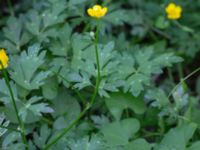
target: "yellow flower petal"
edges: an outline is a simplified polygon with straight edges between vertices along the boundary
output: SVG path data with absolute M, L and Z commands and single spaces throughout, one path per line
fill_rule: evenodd
M 170 3 L 165 9 L 165 10 L 167 14 L 168 19 L 170 19 L 175 20 L 180 18 L 181 16 L 182 10 L 181 6 L 177 6 L 176 4 L 172 3 Z
M 94 5 L 93 8 L 94 11 L 98 11 L 102 9 L 103 8 L 99 5 Z
M 108 9 L 107 7 L 104 7 L 102 10 L 103 15 L 105 15 L 107 13 Z
M 106 7 L 102 8 L 102 6 L 98 5 L 94 5 L 93 7 L 88 9 L 87 12 L 89 16 L 93 17 L 98 19 L 104 17 L 106 14 L 108 10 L 108 8 Z
M 87 11 L 88 15 L 92 17 L 94 16 L 94 14 L 93 9 L 89 8 Z
M 182 8 L 179 6 L 176 7 L 178 13 L 181 13 L 182 12 Z
M 0 60 L 2 64 L 0 64 L 0 69 L 5 68 L 7 68 L 8 64 L 8 61 L 9 59 L 4 49 L 0 49 Z M 3 64 L 3 68 L 2 66 Z

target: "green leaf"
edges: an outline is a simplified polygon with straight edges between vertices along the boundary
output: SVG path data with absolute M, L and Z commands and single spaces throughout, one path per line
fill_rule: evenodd
M 106 144 L 111 147 L 114 146 L 122 146 L 128 144 L 130 138 L 134 136 L 135 133 L 139 130 L 140 126 L 140 124 L 138 120 L 137 119 L 133 119 L 129 118 L 131 119 L 125 119 L 121 121 L 117 121 L 106 125 L 101 129 L 102 134 L 103 133 L 105 141 L 106 139 Z
M 67 94 L 66 93 L 66 89 L 60 89 L 57 96 L 53 101 L 53 103 L 52 107 L 55 112 L 51 115 L 55 116 L 53 117 L 58 119 L 54 122 L 54 128 L 58 129 L 59 130 L 69 125 L 74 119 L 75 118 L 80 114 L 81 109 L 79 104 L 75 98 Z M 62 122 L 62 124 L 59 124 L 59 122 Z
M 11 69 L 12 71 L 10 72 L 11 76 L 12 79 L 19 85 L 28 90 L 38 89 L 40 86 L 44 84 L 44 79 L 46 79 L 49 74 L 49 72 L 48 71 L 44 72 L 45 71 L 40 71 L 38 72 L 39 67 L 44 63 L 45 51 L 39 52 L 41 48 L 40 47 L 39 45 L 34 45 L 30 47 L 29 48 L 27 52 L 23 51 L 20 56 L 13 57 L 11 60 Z
M 151 150 L 151 145 L 144 139 L 137 139 L 133 141 L 132 141 L 128 144 L 125 146 L 124 150 Z
M 186 123 L 182 125 L 170 130 L 165 136 L 162 140 L 160 144 L 154 149 L 157 150 L 169 150 L 173 149 L 180 150 L 185 150 L 186 146 L 188 142 L 192 137 L 197 127 L 197 125 L 193 123 Z
M 182 61 L 184 60 L 180 57 L 176 56 L 172 53 L 166 53 L 161 55 L 160 55 L 156 57 L 153 61 L 154 64 L 153 73 L 157 73 L 162 72 L 161 69 L 161 68 L 166 67 L 171 67 L 173 63 L 183 62 Z
M 200 146 L 200 141 L 196 141 L 198 142 L 195 142 L 188 148 L 185 150 L 199 150 Z
M 22 150 L 25 148 L 23 144 L 23 143 L 20 142 L 21 139 L 20 134 L 19 132 L 12 132 L 7 135 L 6 136 L 3 140 L 1 148 L 4 149 L 8 149 L 17 150 L 21 149 Z
M 198 77 L 196 85 L 196 91 L 200 96 L 200 77 Z
M 36 10 L 32 10 L 28 12 L 27 15 L 28 20 L 27 20 L 26 24 L 25 24 L 28 31 L 32 34 L 36 36 L 39 36 L 41 30 L 42 18 Z
M 53 55 L 60 56 L 67 56 L 68 52 L 71 48 L 71 34 L 72 30 L 70 26 L 67 24 L 66 23 L 63 27 L 58 29 L 57 32 L 58 33 L 60 33 L 55 35 L 54 35 L 53 39 L 50 42 L 49 48 L 53 54 Z
M 69 0 L 68 5 L 71 6 L 72 5 L 76 5 L 81 4 L 86 2 L 86 0 Z
M 0 101 L 4 103 L 5 104 L 7 104 L 12 103 L 8 87 L 4 79 L 1 79 L 0 82 Z M 12 82 L 10 82 L 11 88 L 13 92 L 14 96 L 15 99 L 18 100 L 17 94 L 17 90 L 16 85 Z
M 128 91 L 132 93 L 132 95 L 137 96 L 144 90 L 144 85 L 150 85 L 149 80 L 150 80 L 149 77 L 146 76 L 140 73 L 135 73 L 137 74 L 134 74 L 128 78 L 125 82 L 124 88 L 124 92 L 128 92 Z
M 0 114 L 0 125 L 5 127 L 9 127 L 7 126 L 11 123 L 10 122 L 8 119 L 7 121 L 4 114 Z M 7 131 L 7 129 L 3 128 L 0 127 L 0 137 L 4 135 Z
M 54 77 L 49 77 L 51 78 L 47 78 L 44 84 L 43 86 L 42 84 L 42 91 L 44 98 L 46 98 L 50 100 L 54 99 L 57 95 L 58 91 L 58 82 L 56 78 Z
M 34 131 L 33 136 L 34 140 L 33 140 L 35 145 L 41 149 L 44 148 L 45 144 L 46 144 L 51 133 L 51 129 L 49 129 L 47 125 L 46 126 L 45 124 L 41 126 L 39 133 L 35 132 Z
M 19 114 L 21 117 L 23 121 L 29 122 L 33 122 L 34 119 L 33 118 L 38 118 L 42 116 L 42 113 L 52 113 L 53 111 L 53 109 L 49 107 L 47 103 L 41 102 L 40 102 L 42 98 L 43 97 L 39 97 L 33 96 L 35 97 L 32 97 L 24 104 L 22 106 L 19 110 Z M 39 119 L 35 119 L 37 120 Z
M 114 11 L 113 11 L 110 13 L 106 15 L 104 19 L 110 23 L 114 25 L 122 25 L 125 23 L 123 22 L 128 22 L 130 20 L 130 16 L 126 14 L 129 14 L 130 12 L 126 10 L 121 9 L 120 11 L 119 9 Z
M 67 16 L 67 15 L 68 14 L 64 13 L 65 8 L 66 10 L 67 4 L 65 0 L 48 0 L 50 3 L 50 7 L 47 9 L 43 11 L 42 16 L 43 21 L 44 25 L 44 28 L 46 28 L 50 26 L 52 26 L 56 24 L 64 22 L 64 21 Z
M 105 125 L 109 123 L 109 119 L 105 116 L 104 115 L 98 116 L 93 116 L 95 115 L 91 116 L 92 121 L 93 121 L 97 128 L 100 128 Z
M 170 101 L 168 100 L 167 96 L 162 89 L 151 89 L 150 91 L 149 89 L 146 95 L 147 99 L 152 100 L 153 100 L 152 106 L 160 108 L 162 108 L 169 105 Z
M 79 140 L 75 141 L 70 141 L 69 144 L 69 148 L 72 150 L 100 150 L 105 149 L 104 143 L 101 138 L 95 135 L 94 135 L 90 137 L 87 136 Z
M 24 31 L 23 26 L 22 20 L 20 18 L 10 17 L 8 20 L 7 25 L 8 26 L 3 29 L 4 35 L 6 39 L 3 43 L 3 46 L 8 49 L 9 52 L 11 53 L 15 53 L 20 51 L 21 47 L 22 46 L 28 43 L 30 39 L 29 35 Z M 10 48 L 12 49 L 9 49 Z
M 167 20 L 166 19 L 164 16 L 159 16 L 156 21 L 155 24 L 156 27 L 162 29 L 166 29 L 169 25 L 169 21 Z
M 117 93 L 113 93 L 110 98 L 106 98 L 105 101 L 108 108 L 112 114 L 115 118 L 116 120 L 120 120 L 123 110 L 130 108 L 132 110 L 137 114 L 141 114 L 145 112 L 146 108 L 146 106 L 142 97 L 135 97 L 130 94 Z

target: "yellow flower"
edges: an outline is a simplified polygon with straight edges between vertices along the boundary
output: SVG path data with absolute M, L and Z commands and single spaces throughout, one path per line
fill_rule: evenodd
M 107 7 L 103 7 L 99 5 L 94 5 L 93 7 L 88 9 L 87 12 L 89 16 L 93 17 L 98 19 L 104 17 L 108 10 L 108 8 Z
M 165 9 L 165 10 L 167 14 L 168 19 L 175 20 L 180 18 L 181 16 L 182 10 L 181 6 L 179 6 L 173 3 L 170 3 Z
M 3 68 L 7 68 L 8 65 L 8 61 L 9 59 L 4 49 L 0 49 L 0 60 L 1 62 L 0 67 L 0 71 L 2 68 L 2 66 L 3 64 Z

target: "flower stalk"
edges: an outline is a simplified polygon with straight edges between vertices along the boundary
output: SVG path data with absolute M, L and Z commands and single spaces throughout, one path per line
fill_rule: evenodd
M 98 45 L 99 41 L 99 32 L 100 22 L 99 18 L 103 17 L 106 13 L 107 12 L 107 8 L 106 7 L 106 12 L 104 8 L 104 10 L 98 9 L 97 12 L 93 12 L 92 16 L 91 16 L 91 12 L 89 13 L 90 8 L 89 10 L 88 8 L 88 13 L 90 16 L 96 18 L 97 26 L 96 31 L 94 44 L 95 46 L 95 51 L 96 61 L 97 67 L 96 65 L 97 71 L 97 75 L 95 89 L 93 94 L 88 104 L 86 104 L 85 108 L 83 110 L 73 122 L 67 127 L 63 129 L 63 131 L 58 134 L 50 143 L 45 146 L 43 150 L 47 150 L 59 141 L 68 131 L 74 127 L 87 112 L 93 105 L 96 97 L 98 93 L 99 89 L 100 82 L 101 78 L 100 66 L 99 53 Z M 83 98 L 76 92 L 81 99 Z M 95 11 L 94 9 L 93 11 Z
M 26 138 L 24 125 L 19 115 L 19 113 L 15 99 L 11 86 L 9 80 L 7 72 L 4 65 L 3 64 L 1 60 L 0 61 L 1 69 L 0 69 L 3 75 L 7 86 L 9 91 L 12 102 L 14 109 L 17 119 L 18 122 L 20 127 L 20 131 L 23 142 L 25 146 L 25 148 L 26 150 L 30 149 L 28 147 L 28 143 Z

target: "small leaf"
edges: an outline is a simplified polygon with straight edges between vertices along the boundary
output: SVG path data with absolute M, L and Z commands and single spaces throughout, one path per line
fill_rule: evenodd
M 44 125 L 41 126 L 39 134 L 36 132 L 33 133 L 33 135 L 34 141 L 33 139 L 34 142 L 37 146 L 38 147 L 42 149 L 43 147 L 44 149 L 45 144 L 46 144 L 51 133 L 51 131 L 48 127 L 48 126 L 44 124 Z

